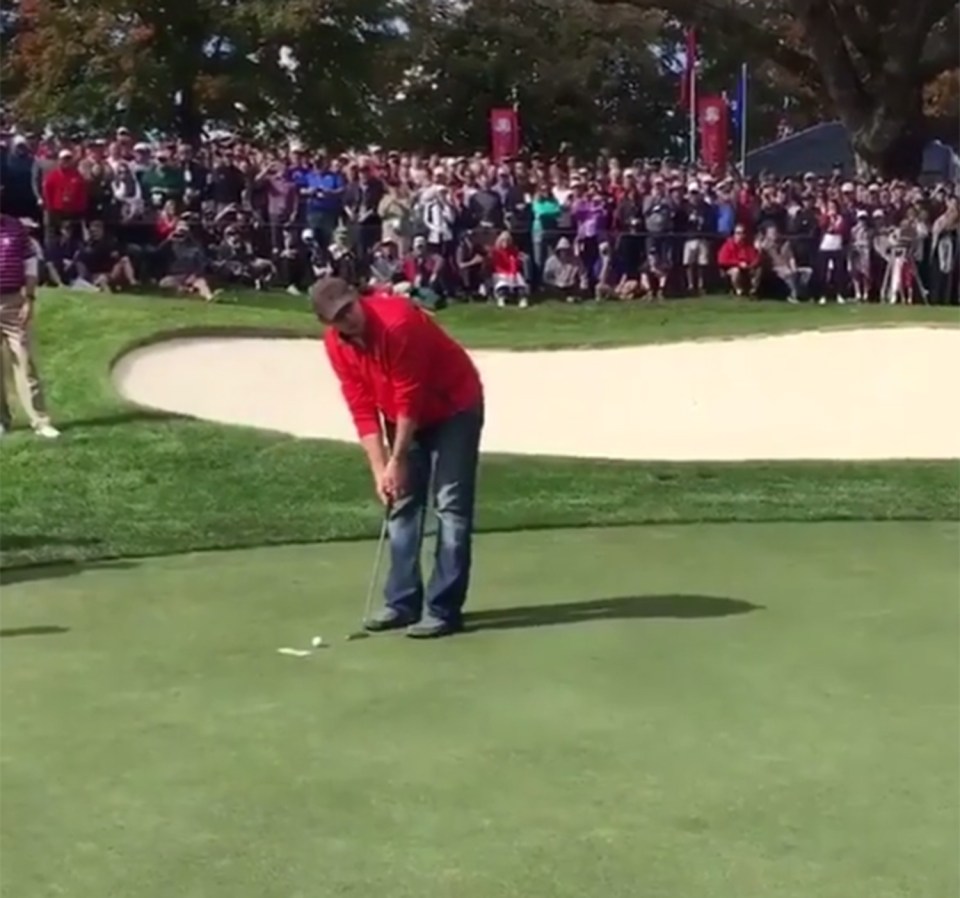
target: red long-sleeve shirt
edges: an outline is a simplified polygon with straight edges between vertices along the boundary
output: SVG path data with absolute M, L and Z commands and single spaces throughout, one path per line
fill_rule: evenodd
M 78 169 L 57 167 L 51 170 L 45 177 L 42 188 L 44 204 L 48 210 L 58 214 L 78 217 L 86 214 L 88 205 L 88 194 L 87 183 Z
M 405 297 L 379 294 L 359 299 L 365 314 L 365 330 L 362 347 L 346 339 L 331 327 L 326 330 L 323 339 L 328 358 L 340 382 L 342 392 L 359 436 L 364 437 L 379 432 L 378 414 L 382 414 L 385 420 L 395 422 L 401 417 L 409 417 L 421 427 L 435 425 L 482 402 L 483 392 L 479 374 L 464 348 L 455 341 L 422 309 Z
M 753 244 L 747 241 L 738 242 L 731 236 L 722 245 L 718 254 L 718 265 L 722 268 L 744 267 L 751 268 L 756 267 L 760 261 L 760 254 Z
M 493 248 L 491 255 L 492 269 L 494 274 L 501 275 L 516 275 L 522 272 L 522 264 L 519 252 L 515 247 L 509 247 L 507 248 Z

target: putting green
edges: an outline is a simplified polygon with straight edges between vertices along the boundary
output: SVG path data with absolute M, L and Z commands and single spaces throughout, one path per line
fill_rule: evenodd
M 22 898 L 171 898 L 369 896 L 388 898 L 635 898 L 640 895 L 709 898 L 925 898 L 957 894 L 958 779 L 957 526 L 950 523 L 704 525 L 490 535 L 479 538 L 473 605 L 478 631 L 426 645 L 393 636 L 346 644 L 341 637 L 356 625 L 374 550 L 368 542 L 163 558 L 92 569 L 24 569 L 5 572 L 2 659 L 3 893 Z M 305 645 L 316 632 L 335 644 L 305 660 L 277 655 L 279 645 Z

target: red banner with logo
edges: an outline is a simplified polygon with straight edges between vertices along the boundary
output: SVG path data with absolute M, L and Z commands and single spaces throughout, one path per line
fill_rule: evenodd
M 505 158 L 517 155 L 519 148 L 519 123 L 517 111 L 512 108 L 495 108 L 490 111 L 490 130 L 491 154 L 494 162 L 498 162 Z
M 698 125 L 700 145 L 700 156 L 703 163 L 715 172 L 721 172 L 726 169 L 728 158 L 728 125 L 729 113 L 726 99 L 722 96 L 703 96 L 698 99 Z

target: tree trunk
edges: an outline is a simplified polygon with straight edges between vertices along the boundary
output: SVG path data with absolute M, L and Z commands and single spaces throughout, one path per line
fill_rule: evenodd
M 188 77 L 183 80 L 179 93 L 179 102 L 175 101 L 174 116 L 174 123 L 178 138 L 183 142 L 199 148 L 202 136 L 203 121 L 198 106 L 194 80 L 190 72 Z
M 921 174 L 924 150 L 928 142 L 926 125 L 923 115 L 919 111 L 911 116 L 903 116 L 884 109 L 878 109 L 871 121 L 859 126 L 848 126 L 852 145 L 857 154 L 877 170 L 884 179 L 914 180 Z

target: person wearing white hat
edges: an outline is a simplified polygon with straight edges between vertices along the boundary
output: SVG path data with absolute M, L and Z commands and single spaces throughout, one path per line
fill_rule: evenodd
M 710 262 L 710 249 L 705 234 L 713 230 L 710 220 L 711 208 L 704 200 L 699 182 L 693 179 L 687 186 L 687 196 L 683 199 L 677 212 L 677 223 L 680 229 L 687 234 L 683 244 L 682 263 L 685 269 L 687 291 L 692 295 L 699 295 L 704 292 L 705 274 Z

